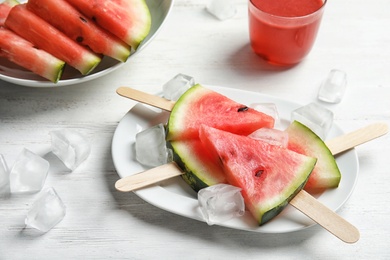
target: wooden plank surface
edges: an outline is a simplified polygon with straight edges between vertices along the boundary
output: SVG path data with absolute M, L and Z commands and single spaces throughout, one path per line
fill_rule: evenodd
M 163 84 L 178 73 L 193 75 L 197 82 L 263 93 L 305 104 L 315 101 L 319 85 L 330 70 L 336 68 L 346 71 L 348 79 L 347 91 L 341 104 L 327 106 L 335 112 L 335 121 L 346 133 L 375 122 L 389 123 L 390 76 L 388 69 L 390 55 L 388 30 L 390 23 L 388 12 L 390 5 L 388 0 L 368 1 L 328 1 L 316 43 L 307 59 L 297 66 L 287 69 L 269 67 L 252 53 L 248 44 L 247 13 L 247 1 L 235 0 L 237 14 L 232 20 L 220 21 L 207 13 L 205 0 L 177 0 L 165 26 L 147 48 L 117 70 L 99 79 L 77 85 L 57 88 L 27 88 L 0 81 L 0 150 L 10 166 L 24 147 L 48 158 L 53 164 L 45 186 L 54 186 L 68 208 L 63 222 L 44 235 L 24 228 L 24 218 L 35 196 L 13 196 L 7 199 L 0 198 L 0 259 L 153 259 L 161 257 L 167 259 L 255 259 L 271 257 L 277 259 L 388 259 L 390 255 L 388 244 L 390 237 L 390 227 L 388 223 L 390 196 L 388 187 L 390 180 L 388 157 L 390 153 L 390 139 L 388 135 L 357 148 L 360 165 L 358 182 L 352 195 L 338 213 L 357 227 L 362 235 L 359 242 L 352 245 L 344 244 L 318 226 L 297 232 L 282 234 L 261 234 L 209 225 L 167 212 L 147 203 L 131 193 L 116 192 L 114 185 L 118 178 L 111 155 L 111 141 L 118 122 L 135 102 L 116 95 L 116 89 L 121 86 L 129 86 L 151 93 L 159 93 Z M 72 173 L 66 172 L 50 153 L 49 130 L 71 128 L 85 133 L 92 143 L 91 157 Z

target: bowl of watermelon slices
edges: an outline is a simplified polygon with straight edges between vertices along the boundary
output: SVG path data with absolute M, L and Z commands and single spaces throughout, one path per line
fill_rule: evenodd
M 71 85 L 88 81 L 105 75 L 117 69 L 123 65 L 132 57 L 144 49 L 153 40 L 164 24 L 173 6 L 173 0 L 133 0 L 103 1 L 98 5 L 93 5 L 87 0 L 5 0 L 0 5 L 0 79 L 15 84 L 32 87 L 47 87 Z

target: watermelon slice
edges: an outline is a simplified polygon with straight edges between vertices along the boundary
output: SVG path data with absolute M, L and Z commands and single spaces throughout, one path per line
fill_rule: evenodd
M 37 47 L 49 53 L 80 71 L 84 75 L 89 73 L 98 65 L 101 60 L 101 58 L 92 52 L 81 46 L 56 29 L 48 23 L 33 13 L 28 11 L 25 4 L 21 4 L 13 7 L 10 12 L 5 22 L 6 26 L 19 35 L 32 43 Z
M 65 0 L 29 0 L 27 3 L 27 9 L 34 13 L 64 33 L 73 40 L 81 44 L 89 47 L 96 53 L 100 53 L 118 60 L 122 62 L 126 61 L 130 54 L 130 47 L 125 43 L 110 33 L 98 26 L 91 20 L 83 15 Z
M 174 160 L 185 173 L 181 176 L 184 180 L 193 190 L 198 191 L 203 188 L 221 183 L 227 183 L 226 178 L 222 168 L 207 150 L 199 139 L 190 139 L 192 140 L 174 141 L 170 142 L 169 144 L 173 150 L 174 154 Z
M 228 182 L 232 185 L 241 188 L 245 203 L 248 209 L 259 223 L 261 225 L 267 222 L 280 213 L 294 196 L 303 188 L 315 165 L 317 159 L 310 157 L 276 146 L 244 136 L 237 135 L 206 126 L 202 126 L 200 130 L 200 138 L 205 147 L 209 147 L 218 157 L 224 169 Z
M 33 44 L 27 41 L 6 28 L 0 27 L 0 56 L 4 57 L 18 65 L 23 67 L 55 83 L 59 80 L 62 74 L 65 64 L 62 60 L 60 60 L 48 53 L 42 50 L 40 50 L 34 47 Z
M 113 0 L 109 1 L 103 0 L 66 0 L 84 14 L 101 26 L 112 33 L 135 49 L 136 49 L 149 32 L 151 25 L 151 16 L 147 5 L 144 0 Z
M 198 138 L 198 134 L 200 125 L 204 124 L 215 128 L 242 135 L 247 135 L 260 128 L 264 127 L 273 128 L 274 124 L 274 118 L 258 111 L 236 102 L 221 94 L 201 86 L 197 84 L 185 92 L 176 103 L 171 112 L 168 122 L 168 129 L 167 140 L 175 140 L 194 139 Z
M 337 188 L 341 179 L 341 174 L 334 157 L 324 142 L 314 133 L 304 125 L 294 120 L 286 130 L 289 135 L 288 149 L 305 155 L 314 157 L 318 159 L 317 163 L 305 187 L 305 189 L 312 192 L 320 189 Z
M 32 43 L 29 42 L 17 35 L 13 32 L 4 27 L 3 27 L 6 19 L 13 6 L 20 4 L 16 1 L 12 0 L 7 0 L 0 4 L 0 57 L 4 57 L 12 62 L 29 70 L 53 82 L 57 82 L 60 78 L 62 74 L 65 63 L 45 51 L 35 48 Z

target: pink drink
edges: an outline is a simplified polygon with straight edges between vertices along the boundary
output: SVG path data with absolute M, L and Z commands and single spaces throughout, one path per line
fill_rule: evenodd
M 261 56 L 270 63 L 280 65 L 292 65 L 298 63 L 310 52 L 316 37 L 326 1 L 327 0 L 249 0 L 249 25 L 251 44 L 253 51 Z

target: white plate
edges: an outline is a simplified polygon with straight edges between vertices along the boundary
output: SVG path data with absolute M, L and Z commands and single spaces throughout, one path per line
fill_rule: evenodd
M 112 144 L 112 153 L 114 164 L 120 177 L 123 177 L 140 172 L 148 168 L 141 165 L 136 161 L 134 149 L 135 135 L 141 130 L 161 122 L 165 123 L 169 115 L 167 112 L 162 112 L 142 104 L 137 104 L 126 114 L 120 122 L 114 134 Z M 176 177 L 158 184 L 134 192 L 140 197 L 149 203 L 167 211 L 190 218 L 202 221 L 195 192 L 179 177 Z M 316 224 L 289 204 L 282 213 L 269 222 L 264 225 L 259 227 L 248 211 L 243 217 L 220 224 L 226 226 L 232 228 L 264 233 L 284 233 L 303 229 Z M 321 194 L 315 195 L 320 201 L 331 209 L 337 211 L 349 198 L 354 188 L 357 181 L 359 166 L 356 151 L 351 150 L 336 157 L 338 165 L 342 173 L 342 177 L 340 185 L 337 189 L 328 190 Z M 246 104 L 259 103 L 259 102 L 276 104 L 280 115 L 282 127 L 287 127 L 290 121 L 290 112 L 301 105 L 274 97 L 261 94 L 233 89 L 210 86 L 205 86 L 223 94 L 241 103 Z M 344 133 L 337 125 L 333 125 L 328 137 L 335 137 Z
M 53 83 L 5 59 L 0 57 L 0 79 L 15 84 L 32 87 L 54 87 L 77 84 L 95 79 L 107 74 L 121 67 L 124 63 L 105 56 L 99 65 L 89 75 L 83 76 L 76 70 L 67 65 L 60 81 L 56 83 Z M 151 31 L 136 51 L 129 58 L 129 59 L 144 49 L 154 38 L 161 29 L 173 6 L 174 0 L 145 0 L 151 13 L 152 20 Z M 21 0 L 22 3 L 27 2 L 26 0 Z

